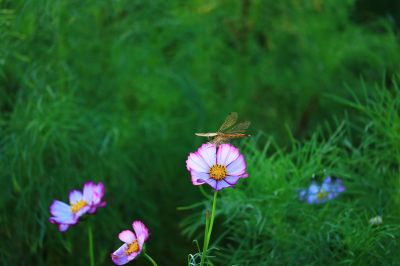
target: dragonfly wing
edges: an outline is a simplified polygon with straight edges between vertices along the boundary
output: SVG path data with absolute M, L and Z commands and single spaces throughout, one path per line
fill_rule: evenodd
M 223 136 L 218 136 L 214 138 L 211 141 L 211 143 L 218 145 L 226 143 L 229 143 L 230 138 L 222 137 Z
M 238 114 L 235 112 L 231 112 L 226 118 L 224 122 L 220 127 L 218 130 L 218 132 L 223 132 L 227 130 L 229 128 L 233 126 L 236 122 L 238 118 Z
M 238 134 L 245 133 L 246 129 L 247 130 L 251 123 L 250 121 L 244 121 L 246 122 L 242 122 L 232 127 L 232 128 L 225 132 L 223 133 L 232 134 Z

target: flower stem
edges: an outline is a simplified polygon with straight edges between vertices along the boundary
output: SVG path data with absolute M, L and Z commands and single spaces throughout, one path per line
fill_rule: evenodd
M 205 217 L 206 217 L 205 224 L 204 240 L 203 245 L 203 252 L 201 258 L 201 263 L 204 263 L 204 258 L 203 253 L 204 255 L 204 250 L 206 250 L 206 245 L 207 241 L 206 240 L 208 233 L 210 221 L 209 211 L 207 211 Z
M 204 242 L 202 255 L 201 258 L 200 266 L 202 266 L 204 265 L 206 256 L 212 231 L 215 215 L 216 204 L 217 198 L 217 191 L 214 192 L 214 193 L 212 209 L 211 213 L 211 217 L 209 222 L 208 223 L 206 219 L 206 229 Z
M 88 223 L 88 236 L 89 248 L 89 252 L 90 266 L 94 266 L 95 265 L 94 260 L 94 256 L 93 241 L 93 237 L 92 228 L 89 222 Z
M 151 262 L 153 266 L 158 266 L 156 262 L 155 263 L 154 259 L 152 259 L 145 251 L 144 253 L 145 257 Z

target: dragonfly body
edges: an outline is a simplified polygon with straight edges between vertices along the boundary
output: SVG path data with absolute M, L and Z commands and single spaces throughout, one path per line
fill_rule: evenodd
M 239 134 L 241 133 L 235 134 L 217 133 L 195 133 L 196 136 L 207 137 L 214 137 L 231 138 L 239 138 L 251 136 L 248 134 Z
M 194 134 L 201 137 L 209 137 L 209 142 L 218 145 L 224 143 L 228 143 L 230 139 L 241 138 L 251 136 L 244 133 L 251 123 L 248 121 L 236 124 L 237 118 L 238 117 L 237 113 L 230 113 L 227 117 L 217 132 L 199 133 Z
M 215 137 L 220 133 L 195 133 L 196 136 L 205 137 Z

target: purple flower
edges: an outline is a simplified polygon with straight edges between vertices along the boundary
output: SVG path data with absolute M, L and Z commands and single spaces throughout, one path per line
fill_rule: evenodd
M 126 230 L 122 231 L 119 235 L 119 239 L 125 243 L 111 255 L 112 261 L 117 265 L 121 265 L 125 264 L 134 259 L 142 252 L 143 246 L 149 235 L 148 229 L 146 227 L 141 221 L 134 221 L 132 225 L 134 232 L 130 230 Z
M 302 189 L 299 193 L 300 200 L 305 201 L 305 200 L 310 204 L 318 204 L 326 202 L 335 198 L 345 191 L 345 188 L 343 184 L 341 179 L 336 179 L 333 181 L 331 177 L 326 177 L 322 184 L 318 185 L 314 180 L 308 189 Z
M 193 185 L 201 185 L 206 183 L 218 191 L 225 188 L 234 186 L 240 178 L 244 178 L 248 177 L 246 170 L 246 164 L 243 155 L 240 154 L 238 149 L 229 144 L 222 144 L 217 147 L 215 144 L 207 143 L 201 146 L 195 153 L 190 153 L 186 162 L 187 168 L 190 172 Z
M 62 232 L 66 231 L 69 227 L 78 223 L 80 217 L 87 213 L 91 214 L 95 212 L 98 207 L 102 207 L 106 205 L 106 202 L 102 201 L 102 197 L 104 196 L 104 186 L 101 182 L 97 185 L 92 182 L 88 182 L 84 184 L 83 193 L 78 190 L 72 190 L 69 194 L 69 204 L 56 200 L 54 200 L 50 207 L 50 212 L 52 216 L 49 219 L 50 222 L 58 225 L 60 231 Z

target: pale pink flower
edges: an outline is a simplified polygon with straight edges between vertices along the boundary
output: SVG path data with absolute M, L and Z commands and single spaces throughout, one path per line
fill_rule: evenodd
M 112 261 L 117 265 L 121 265 L 125 264 L 134 259 L 141 253 L 145 242 L 148 238 L 149 234 L 148 230 L 144 224 L 140 221 L 134 221 L 132 225 L 134 232 L 130 230 L 126 230 L 122 231 L 119 235 L 119 239 L 125 243 L 111 255 Z
M 66 231 L 69 227 L 78 223 L 80 217 L 87 213 L 94 213 L 98 207 L 103 207 L 106 203 L 101 199 L 104 195 L 104 186 L 101 182 L 97 185 L 92 182 L 88 182 L 84 184 L 83 193 L 78 190 L 72 190 L 69 194 L 69 204 L 56 200 L 54 200 L 50 207 L 50 212 L 52 216 L 49 219 L 50 222 L 58 225 L 60 231 L 62 232 Z
M 194 153 L 190 153 L 186 163 L 187 168 L 190 172 L 193 185 L 201 185 L 206 183 L 218 191 L 225 188 L 233 186 L 237 183 L 239 179 L 248 177 L 246 170 L 246 164 L 244 158 L 244 156 L 239 153 L 239 150 L 230 144 L 222 144 L 217 147 L 215 144 L 209 143 L 205 143 Z

